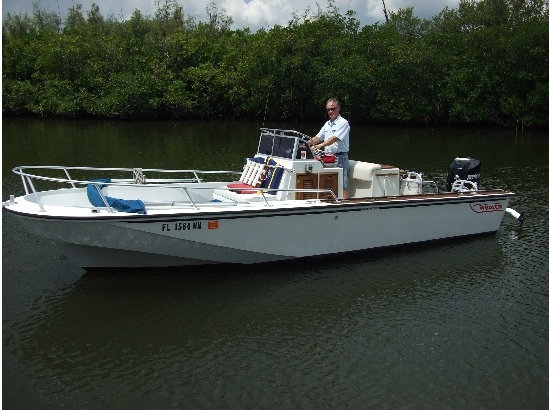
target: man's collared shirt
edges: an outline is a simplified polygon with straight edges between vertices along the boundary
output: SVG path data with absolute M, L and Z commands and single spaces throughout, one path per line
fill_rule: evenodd
M 321 129 L 317 136 L 322 142 L 331 138 L 329 137 L 336 136 L 338 141 L 326 147 L 325 151 L 328 153 L 332 153 L 349 152 L 349 135 L 350 127 L 348 121 L 340 115 L 333 121 L 329 119 Z

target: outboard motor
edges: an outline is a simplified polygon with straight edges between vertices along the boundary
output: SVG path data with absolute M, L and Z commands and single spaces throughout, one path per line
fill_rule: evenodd
M 446 185 L 447 191 L 451 191 L 453 184 L 456 180 L 465 180 L 474 183 L 479 187 L 480 176 L 481 168 L 481 162 L 476 159 L 468 157 L 462 158 L 457 156 L 449 168 L 447 176 Z

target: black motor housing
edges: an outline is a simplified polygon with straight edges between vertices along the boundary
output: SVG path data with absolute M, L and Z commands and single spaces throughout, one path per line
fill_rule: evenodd
M 479 189 L 479 185 L 481 170 L 481 162 L 476 159 L 468 157 L 457 157 L 450 166 L 448 171 L 446 185 L 447 191 L 451 191 L 452 186 L 455 180 L 459 179 L 468 181 L 476 183 Z

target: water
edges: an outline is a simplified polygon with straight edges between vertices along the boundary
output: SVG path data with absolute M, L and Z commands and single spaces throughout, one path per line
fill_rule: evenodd
M 523 226 L 507 215 L 497 235 L 326 259 L 256 266 L 228 266 L 165 271 L 107 272 L 87 273 L 71 264 L 51 243 L 25 233 L 11 216 L 3 213 L 3 403 L 6 408 L 51 408 L 87 406 L 91 408 L 252 408 L 256 409 L 381 408 L 485 409 L 548 408 L 548 138 L 546 134 L 477 130 L 416 130 L 353 127 L 351 157 L 415 168 L 439 182 L 455 156 L 471 155 L 482 160 L 482 185 L 504 187 L 518 193 L 511 206 L 527 213 Z M 22 193 L 19 181 L 9 171 L 15 165 L 53 164 L 68 165 L 237 169 L 256 146 L 259 123 L 130 123 L 3 120 L 3 200 Z M 315 134 L 319 124 L 268 124 Z

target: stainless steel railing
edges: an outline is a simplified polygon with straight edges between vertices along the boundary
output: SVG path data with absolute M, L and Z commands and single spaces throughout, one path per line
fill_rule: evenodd
M 126 172 L 133 173 L 136 168 L 108 168 L 86 167 L 52 166 L 19 166 L 12 169 L 14 173 L 20 176 L 26 195 L 33 194 L 41 211 L 46 211 L 32 180 L 37 180 L 64 184 L 68 184 L 73 188 L 80 186 L 95 185 L 98 192 L 105 206 L 109 212 L 114 212 L 101 190 L 100 186 L 125 186 L 145 188 L 161 187 L 179 189 L 184 191 L 190 202 L 178 201 L 165 201 L 143 202 L 147 205 L 156 207 L 165 206 L 191 206 L 198 211 L 200 205 L 205 205 L 193 199 L 190 190 L 219 190 L 234 191 L 234 189 L 222 186 L 192 186 L 188 185 L 202 183 L 208 176 L 217 175 L 240 175 L 242 171 L 213 171 L 191 170 L 140 169 L 143 173 L 172 174 L 191 174 L 190 178 L 147 178 L 146 183 L 135 183 L 133 179 L 111 179 L 111 182 L 93 181 L 97 178 L 81 179 L 71 178 L 71 172 L 76 171 L 95 172 L 99 173 Z M 254 191 L 261 195 L 266 206 L 271 206 L 269 192 L 277 192 L 328 194 L 334 201 L 339 202 L 337 196 L 333 191 L 326 189 L 300 189 L 278 188 L 255 188 Z M 49 171 L 61 171 L 64 177 L 58 177 L 42 175 L 35 172 L 36 170 Z M 223 204 L 227 206 L 235 206 L 247 201 L 242 201 L 226 198 L 228 202 Z M 213 206 L 209 201 L 208 205 Z M 319 199 L 309 199 L 310 201 Z

